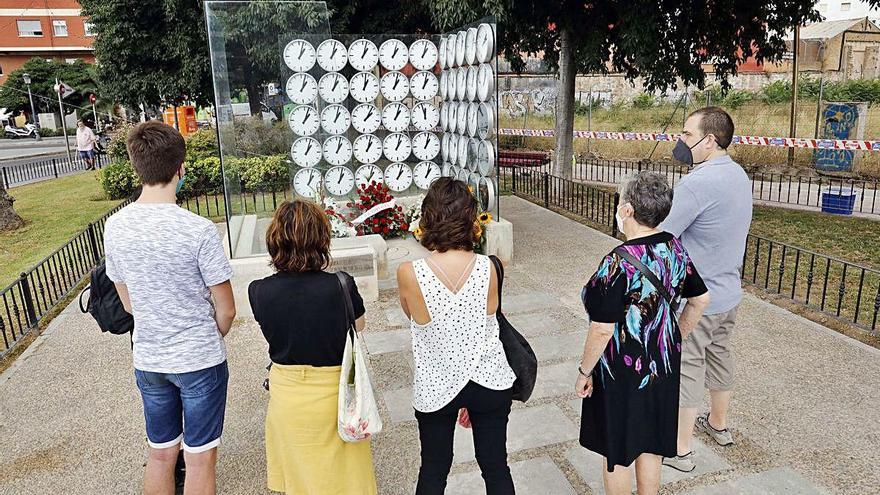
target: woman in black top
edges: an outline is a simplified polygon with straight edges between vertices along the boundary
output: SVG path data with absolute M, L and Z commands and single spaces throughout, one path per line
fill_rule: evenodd
M 347 327 L 343 287 L 335 274 L 323 271 L 330 263 L 330 225 L 324 213 L 315 203 L 301 200 L 281 204 L 267 231 L 267 245 L 276 274 L 251 283 L 248 290 L 250 303 L 255 317 L 269 346 L 269 354 L 273 365 L 269 375 L 270 397 L 265 426 L 268 485 L 270 490 L 292 494 L 325 493 L 360 495 L 377 493 L 369 442 L 343 443 L 337 432 L 338 395 L 341 364 L 346 341 Z M 358 332 L 364 328 L 364 305 L 352 278 L 346 274 Z

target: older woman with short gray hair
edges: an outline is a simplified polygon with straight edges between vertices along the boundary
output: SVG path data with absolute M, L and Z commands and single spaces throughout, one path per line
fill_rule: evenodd
M 707 290 L 680 241 L 670 234 L 656 229 L 671 210 L 673 191 L 664 176 L 653 172 L 642 172 L 624 179 L 620 186 L 620 202 L 615 215 L 618 228 L 627 240 L 604 257 L 597 270 L 582 289 L 581 298 L 591 321 L 576 382 L 576 394 L 583 399 L 580 444 L 605 458 L 603 473 L 606 494 L 632 493 L 632 473 L 628 467 L 634 463 L 639 495 L 654 494 L 659 490 L 662 457 L 677 455 L 679 377 L 682 340 L 694 329 L 709 299 Z M 683 298 L 688 300 L 684 311 L 677 317 L 678 302 Z

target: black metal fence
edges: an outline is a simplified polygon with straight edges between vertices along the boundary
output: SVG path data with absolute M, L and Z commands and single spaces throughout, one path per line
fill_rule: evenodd
M 507 166 L 499 168 L 499 183 L 502 191 L 524 196 L 549 208 L 559 208 L 584 218 L 601 226 L 613 235 L 617 236 L 617 227 L 615 221 L 615 215 L 619 200 L 618 193 L 552 175 L 538 167 Z
M 852 190 L 853 212 L 880 216 L 880 181 L 867 179 L 843 178 L 816 176 L 804 177 L 785 174 L 746 171 L 752 183 L 753 199 L 760 201 L 817 208 L 822 208 L 822 193 L 829 190 L 847 192 Z M 657 172 L 666 176 L 671 184 L 675 184 L 689 171 L 688 167 L 672 163 L 643 160 L 616 160 L 585 157 L 581 156 L 572 164 L 572 179 L 577 181 L 610 184 L 618 183 L 626 175 L 644 170 Z M 534 168 L 553 175 L 553 164 Z
M 38 327 L 41 320 L 72 292 L 104 257 L 103 236 L 106 219 L 129 202 L 125 200 L 79 233 L 58 249 L 27 271 L 22 273 L 16 281 L 0 291 L 0 334 L 2 338 L 0 349 L 0 356 L 6 355 L 26 334 Z
M 71 163 L 65 158 L 56 158 L 37 160 L 31 162 L 12 165 L 0 165 L 0 179 L 4 188 L 7 189 L 20 185 L 61 176 L 85 169 L 88 165 L 76 155 Z M 99 169 L 108 163 L 107 155 L 96 155 L 95 166 Z
M 199 215 L 214 219 L 226 218 L 228 207 L 231 215 L 265 214 L 274 212 L 280 204 L 287 200 L 293 199 L 289 182 L 281 182 L 247 186 L 241 184 L 237 191 L 230 192 L 228 205 L 225 198 L 223 190 L 216 188 L 201 189 L 189 192 L 180 196 L 177 203 L 181 206 Z
M 782 295 L 795 302 L 846 321 L 860 327 L 874 331 L 878 331 L 878 313 L 880 309 L 880 271 L 755 235 L 749 234 L 743 260 L 742 276 L 745 281 L 774 294 Z
M 877 332 L 880 309 L 880 270 L 874 269 L 755 235 L 749 234 L 743 260 L 742 277 L 745 282 L 775 294 L 782 295 L 797 303 L 865 329 Z M 614 237 L 618 234 L 613 218 L 620 199 L 616 193 L 552 175 L 538 167 L 502 167 L 499 177 L 501 190 L 518 195 L 549 208 L 557 208 L 589 220 Z

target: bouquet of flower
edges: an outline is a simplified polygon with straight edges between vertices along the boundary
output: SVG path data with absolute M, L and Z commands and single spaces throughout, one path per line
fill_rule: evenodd
M 379 234 L 385 239 L 402 236 L 408 231 L 410 226 L 404 214 L 402 206 L 396 206 L 383 210 L 364 220 L 364 222 L 356 226 L 357 235 Z M 347 207 L 352 207 L 357 210 L 350 215 L 350 219 L 355 219 L 362 213 L 378 205 L 389 202 L 393 199 L 386 185 L 373 181 L 368 184 L 359 186 L 357 190 L 359 197 L 354 203 L 348 203 Z
M 474 244 L 474 251 L 480 254 L 484 254 L 486 242 L 486 230 L 493 217 L 491 213 L 486 211 L 479 214 L 475 222 L 478 227 L 476 234 L 476 241 Z
M 315 199 L 317 203 L 322 205 L 330 223 L 331 231 L 331 237 L 335 238 L 346 237 L 352 237 L 357 235 L 357 231 L 339 210 L 339 207 L 334 199 L 328 196 L 322 196 L 317 192 Z

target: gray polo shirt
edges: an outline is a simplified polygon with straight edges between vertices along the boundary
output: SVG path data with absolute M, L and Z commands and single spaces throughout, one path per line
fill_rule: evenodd
M 712 299 L 704 314 L 720 314 L 735 308 L 742 298 L 741 270 L 746 241 L 752 217 L 752 195 L 750 181 L 742 168 L 726 154 L 700 164 L 683 177 L 675 188 L 672 209 L 659 228 L 680 238 L 691 257 L 697 270 L 706 284 Z

